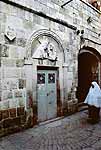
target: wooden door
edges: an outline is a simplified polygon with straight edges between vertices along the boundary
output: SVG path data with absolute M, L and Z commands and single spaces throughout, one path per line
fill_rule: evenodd
M 37 91 L 38 107 L 38 120 L 39 122 L 54 118 L 57 116 L 57 89 L 56 85 L 57 71 L 55 70 L 38 70 L 37 75 Z

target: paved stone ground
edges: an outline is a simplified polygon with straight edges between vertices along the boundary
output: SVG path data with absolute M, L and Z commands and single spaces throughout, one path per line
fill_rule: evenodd
M 92 125 L 87 123 L 86 118 L 87 120 L 87 111 L 82 111 L 84 112 L 79 112 L 73 115 L 67 117 L 48 124 L 43 125 L 34 127 L 23 132 L 18 133 L 4 137 L 0 139 L 0 150 L 101 150 L 101 121 L 97 124 Z

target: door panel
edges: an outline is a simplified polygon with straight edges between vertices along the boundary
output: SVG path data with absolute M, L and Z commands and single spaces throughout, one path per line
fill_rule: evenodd
M 37 76 L 37 88 L 38 92 L 37 90 L 38 94 L 38 117 L 39 121 L 43 121 L 46 120 L 46 116 L 47 118 L 46 113 L 47 115 L 46 106 L 47 105 L 46 102 L 47 104 L 46 98 L 47 100 L 46 92 L 46 88 L 47 90 L 46 85 L 46 79 L 45 81 L 46 77 L 45 79 L 46 73 L 44 72 L 38 71 Z
M 56 72 L 54 71 L 49 71 L 47 75 L 48 79 L 47 90 L 47 100 L 48 104 L 47 108 L 48 106 L 47 115 L 47 119 L 52 119 L 50 118 L 56 117 L 57 106 L 56 102 L 57 104 L 56 97 L 57 97 L 56 94 L 57 96 L 56 89 Z
M 54 69 L 54 71 L 50 70 L 38 70 L 37 75 L 37 87 L 38 103 L 38 119 L 39 121 L 43 121 L 56 117 L 57 113 L 57 96 L 56 83 L 57 73 Z

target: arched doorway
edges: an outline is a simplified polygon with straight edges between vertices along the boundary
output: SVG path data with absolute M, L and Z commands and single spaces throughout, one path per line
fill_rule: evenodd
M 101 57 L 99 53 L 97 55 L 94 51 L 94 49 L 88 49 L 90 48 L 86 49 L 88 48 L 80 50 L 78 57 L 78 85 L 77 96 L 79 103 L 82 103 L 85 99 L 89 89 L 90 85 L 93 80 L 96 80 L 99 84 L 100 80 L 99 82 L 100 78 L 100 57 Z
M 27 43 L 26 52 L 26 59 L 28 63 L 28 65 L 25 66 L 29 68 L 29 62 L 33 66 L 29 72 L 32 72 L 32 78 L 29 73 L 28 73 L 26 83 L 26 85 L 29 85 L 29 78 L 31 81 L 30 91 L 32 92 L 34 107 L 35 105 L 36 111 L 32 114 L 37 117 L 37 122 L 40 122 L 55 118 L 55 117 L 63 115 L 62 114 L 63 92 L 64 91 L 59 89 L 63 89 L 63 79 L 61 82 L 61 78 L 63 75 L 63 70 L 62 65 L 64 62 L 64 51 L 61 40 L 57 34 L 52 31 L 46 29 L 42 29 L 35 32 L 33 32 Z M 27 90 L 29 90 L 29 86 L 27 86 Z

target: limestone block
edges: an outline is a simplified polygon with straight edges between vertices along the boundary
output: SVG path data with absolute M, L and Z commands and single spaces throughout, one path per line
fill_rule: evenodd
M 21 47 L 18 46 L 16 50 L 16 58 L 21 59 L 25 59 L 23 58 L 27 55 L 26 54 L 25 48 L 24 48 L 20 46 Z
M 22 91 L 20 90 L 15 90 L 14 93 L 14 97 L 17 98 L 21 98 L 22 96 Z
M 74 12 L 73 17 L 73 24 L 77 24 L 78 22 L 77 23 L 78 18 L 77 20 L 78 17 Z
M 18 17 L 24 19 L 25 17 L 25 11 L 19 8 L 14 7 L 18 10 L 13 11 L 15 10 L 13 10 L 12 14 L 14 11 L 15 15 Z M 13 14 L 13 15 L 14 15 L 14 14 Z
M 11 15 L 16 16 L 18 15 L 18 8 L 13 6 L 11 6 L 10 10 L 11 8 Z
M 10 100 L 9 101 L 9 108 L 16 108 L 17 107 L 17 103 L 16 99 L 12 99 Z
M 17 38 L 16 41 L 17 45 L 23 47 L 25 47 L 26 43 L 26 40 L 23 38 Z
M 73 43 L 73 33 L 71 31 L 69 34 L 69 44 L 72 45 Z
M 22 97 L 18 97 L 14 98 L 16 99 L 16 106 L 19 107 L 24 106 L 26 109 L 26 91 L 24 90 L 20 90 L 21 93 L 22 91 Z
M 25 67 L 25 71 L 26 75 L 25 73 L 26 77 L 26 85 L 27 89 L 32 89 L 32 80 L 33 76 L 32 71 L 32 65 L 26 65 Z
M 13 45 L 10 45 L 9 48 L 9 56 L 11 59 L 13 55 L 13 58 L 18 58 L 17 49 L 17 47 Z
M 0 43 L 0 48 L 1 54 L 0 52 L 1 56 L 0 57 L 8 57 L 9 55 L 9 47 L 6 45 L 1 45 Z
M 4 79 L 6 80 L 2 80 L 2 90 L 8 90 L 17 89 L 18 87 L 18 80 L 16 79 Z
M 0 10 L 3 14 L 3 12 L 6 13 L 7 9 L 7 4 L 2 2 L 0 2 Z
M 19 78 L 20 76 L 20 71 L 21 73 L 20 69 L 18 69 L 15 67 L 10 68 L 12 67 L 4 67 L 3 70 L 3 77 L 6 78 Z
M 19 80 L 19 89 L 22 89 L 26 87 L 26 80 L 20 79 Z
M 0 82 L 1 80 L 1 66 L 0 68 Z
M 10 16 L 7 16 L 6 26 L 9 26 L 16 31 L 14 32 L 18 31 L 16 30 L 18 29 L 22 30 L 23 28 L 23 22 L 22 18 L 19 18 L 12 15 L 13 16 L 8 15 Z
M 50 26 L 50 20 L 44 19 L 43 20 L 43 24 L 45 28 L 46 26 L 46 28 Z
M 19 98 L 17 107 L 20 107 L 25 106 L 25 99 L 23 98 Z
M 51 8 L 49 8 L 49 15 L 55 18 L 56 18 L 56 15 L 58 19 L 59 17 L 57 15 L 57 11 L 55 9 Z
M 3 101 L 0 101 L 0 110 L 4 110 L 9 108 L 9 101 L 7 100 Z
M 59 26 L 58 27 L 61 32 L 65 32 L 65 27 L 64 26 L 59 24 Z
M 58 5 L 61 5 L 59 4 L 64 3 L 64 1 L 62 0 L 51 0 L 52 2 Z
M 0 42 L 3 43 L 5 42 L 4 37 L 4 33 L 1 33 L 0 36 Z M 0 53 L 1 53 L 1 52 L 0 51 Z
M 2 93 L 0 89 L 0 101 L 2 101 Z
M 3 90 L 2 93 L 2 100 L 12 99 L 13 98 L 13 94 L 12 91 L 7 90 Z
M 26 79 L 26 75 L 25 68 L 21 68 L 20 77 L 20 78 L 25 79 Z M 26 86 L 26 83 L 25 84 Z
M 68 72 L 68 78 L 69 80 L 73 80 L 73 72 Z
M 15 59 L 3 58 L 2 59 L 2 65 L 6 67 L 15 67 L 16 65 L 16 60 Z
M 11 118 L 17 117 L 16 116 L 16 108 L 12 108 L 10 109 L 9 110 L 9 114 Z
M 17 110 L 17 116 L 25 115 L 25 111 L 24 107 L 18 107 Z
M 17 59 L 16 62 L 16 66 L 19 67 L 23 67 L 24 65 L 24 59 Z
M 4 22 L 5 24 L 6 20 L 6 14 L 1 12 L 0 13 L 0 21 Z
M 17 36 L 15 37 L 19 38 L 23 38 L 24 40 L 25 36 L 25 32 L 24 29 L 20 30 L 22 29 L 17 29 Z
M 10 118 L 9 117 L 9 111 L 7 110 L 3 110 L 2 113 L 2 119 Z
M 73 63 L 69 63 L 69 66 L 67 70 L 68 72 L 73 72 Z M 71 74 L 72 73 L 70 73 L 70 74 Z

